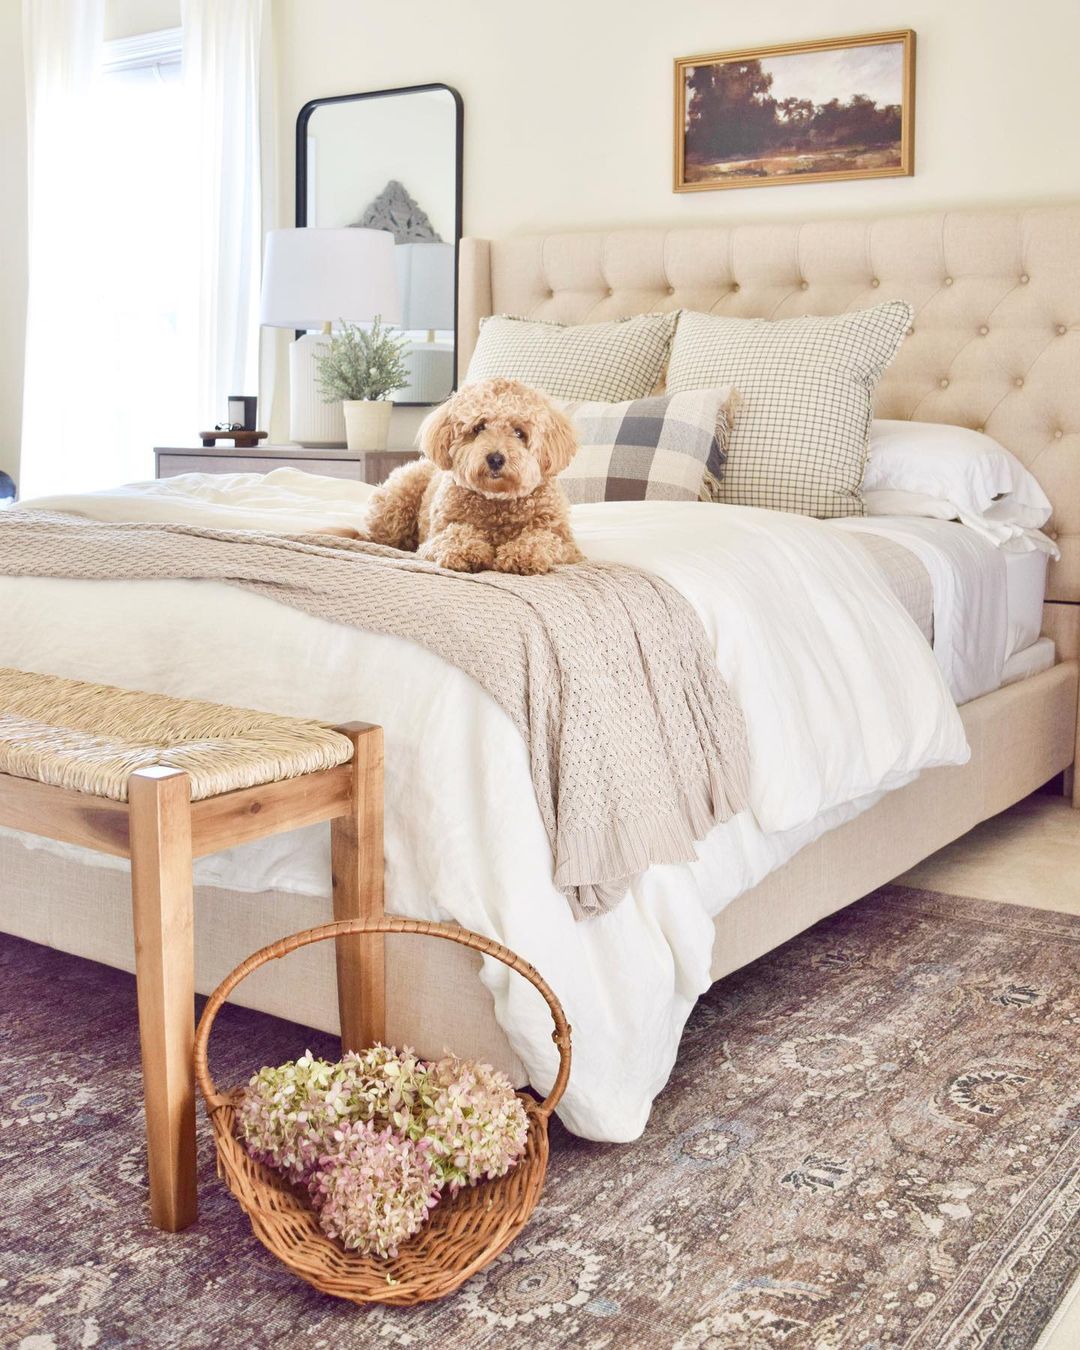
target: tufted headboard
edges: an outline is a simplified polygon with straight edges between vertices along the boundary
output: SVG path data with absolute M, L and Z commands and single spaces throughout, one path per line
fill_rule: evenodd
M 556 234 L 491 241 L 467 238 L 461 244 L 459 363 L 464 371 L 473 348 L 480 318 L 495 312 L 573 323 L 594 322 L 643 312 L 684 308 L 736 316 L 779 318 L 862 308 L 894 297 L 908 300 L 916 310 L 913 329 L 880 385 L 876 405 L 879 416 L 958 424 L 987 431 L 1030 466 L 1054 504 L 1053 528 L 1064 557 L 1051 570 L 1049 599 L 1080 602 L 1080 211 L 1077 207 L 977 212 L 964 211 L 866 219 Z

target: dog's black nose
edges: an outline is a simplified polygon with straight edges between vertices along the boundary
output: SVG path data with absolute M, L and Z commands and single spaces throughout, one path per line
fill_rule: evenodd
M 505 456 L 499 452 L 494 452 L 486 456 L 486 463 L 491 470 L 497 472 L 505 465 Z

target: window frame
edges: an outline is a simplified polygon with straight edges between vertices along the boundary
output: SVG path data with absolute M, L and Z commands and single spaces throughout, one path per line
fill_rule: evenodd
M 108 40 L 104 43 L 101 69 L 103 76 L 125 71 L 180 63 L 182 58 L 182 27 L 174 27 L 126 37 Z

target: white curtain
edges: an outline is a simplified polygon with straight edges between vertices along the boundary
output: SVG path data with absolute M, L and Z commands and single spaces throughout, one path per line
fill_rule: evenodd
M 152 476 L 154 444 L 196 444 L 197 433 L 226 418 L 228 395 L 257 393 L 259 374 L 258 293 L 263 222 L 259 125 L 262 59 L 269 32 L 266 0 L 184 0 L 181 75 L 157 65 L 142 79 L 103 72 L 103 0 L 24 0 L 30 175 L 30 268 L 20 492 L 23 497 L 101 488 Z
M 103 42 L 104 0 L 24 0 L 23 31 L 27 101 L 29 266 L 23 428 L 19 478 L 23 497 L 55 490 L 67 483 L 78 489 L 93 479 L 87 468 L 101 449 L 98 422 L 101 358 L 97 331 L 98 281 L 94 258 L 101 204 L 93 173 L 95 160 L 94 127 L 85 114 L 93 101 Z
M 191 132 L 192 178 L 197 212 L 190 307 L 183 316 L 189 334 L 188 349 L 196 356 L 195 389 L 199 417 L 206 428 L 226 418 L 228 396 L 257 393 L 259 375 L 259 294 L 263 224 L 260 139 L 261 68 L 266 17 L 264 0 L 182 0 L 183 74 Z

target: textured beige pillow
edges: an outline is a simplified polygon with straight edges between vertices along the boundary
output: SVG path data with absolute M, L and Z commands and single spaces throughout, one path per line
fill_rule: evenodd
M 465 383 L 496 377 L 515 378 L 556 398 L 614 403 L 649 396 L 661 379 L 677 317 L 677 312 L 645 315 L 605 323 L 569 325 L 505 316 L 493 316 L 482 321 L 478 341 L 468 368 Z
M 742 319 L 682 311 L 672 347 L 667 377 L 667 393 L 733 384 L 742 398 L 731 432 L 724 476 L 719 485 L 718 501 L 795 512 L 823 518 L 865 514 L 860 492 L 872 415 L 872 397 L 879 378 L 895 355 L 912 322 L 912 308 L 905 302 L 893 301 L 876 307 L 828 317 L 810 316 L 784 320 Z

